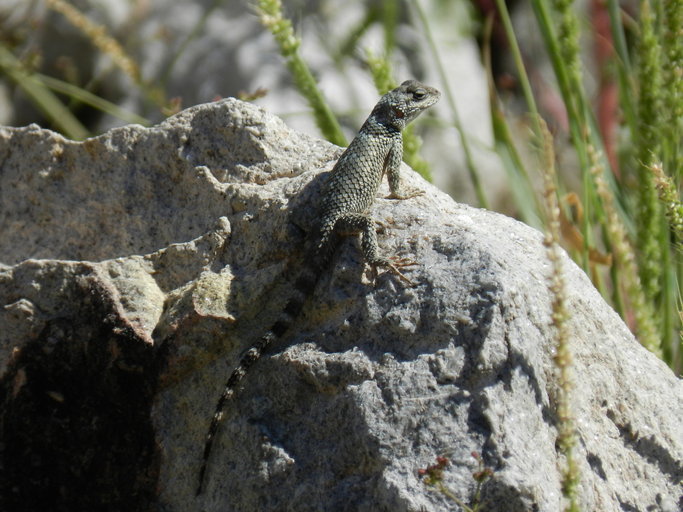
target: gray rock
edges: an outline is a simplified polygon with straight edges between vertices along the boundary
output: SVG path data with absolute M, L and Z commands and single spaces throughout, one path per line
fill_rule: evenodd
M 371 213 L 386 226 L 379 240 L 385 254 L 410 257 L 419 263 L 408 274 L 417 286 L 409 287 L 386 272 L 375 276 L 364 265 L 354 238 L 340 244 L 332 270 L 321 280 L 296 329 L 254 367 L 228 410 L 209 464 L 206 494 L 194 497 L 204 437 L 225 379 L 240 355 L 276 317 L 301 260 L 304 234 L 314 219 L 317 190 L 340 150 L 289 129 L 279 120 L 248 104 L 227 100 L 187 110 L 151 129 L 128 125 L 79 144 L 37 127 L 0 129 L 0 262 L 0 499 L 6 510 L 96 510 L 103 502 L 118 510 L 271 510 L 434 511 L 459 509 L 449 497 L 426 485 L 418 473 L 444 455 L 451 462 L 443 471 L 443 484 L 462 502 L 471 502 L 475 491 L 476 450 L 493 473 L 480 490 L 487 511 L 561 511 L 553 341 L 547 283 L 549 268 L 540 233 L 504 216 L 459 205 L 406 168 L 405 180 L 427 194 L 407 201 L 378 199 Z M 683 385 L 662 362 L 641 347 L 578 268 L 565 257 L 572 339 L 582 510 L 678 510 L 683 504 Z
M 144 81 L 162 89 L 167 99 L 179 99 L 185 107 L 247 92 L 265 91 L 266 95 L 254 101 L 284 118 L 294 127 L 309 134 L 320 134 L 305 98 L 297 91 L 272 34 L 259 21 L 252 2 L 239 1 L 225 2 L 216 10 L 205 0 L 146 0 L 143 5 L 117 0 L 78 0 L 76 8 L 93 22 L 106 28 L 139 67 Z M 462 125 L 467 127 L 470 150 L 491 204 L 510 209 L 506 170 L 495 151 L 486 72 L 472 30 L 479 22 L 467 3 L 425 0 L 422 7 L 429 17 L 429 29 L 439 53 L 435 58 L 425 58 L 433 53 L 413 16 L 399 15 L 392 61 L 397 82 L 414 77 L 452 94 Z M 301 52 L 335 113 L 339 115 L 348 136 L 376 102 L 377 93 L 365 62 L 366 49 L 379 56 L 385 53 L 384 24 L 377 19 L 354 45 L 355 50 L 344 58 L 336 54 L 346 44 L 373 7 L 366 2 L 340 2 L 336 0 L 285 2 L 284 13 L 293 21 L 296 33 L 301 39 Z M 156 122 L 164 118 L 160 108 L 151 106 L 149 95 L 112 64 L 112 60 L 60 14 L 42 3 L 23 0 L 0 1 L 0 30 L 19 46 L 13 49 L 16 56 L 41 55 L 39 72 L 64 80 L 72 80 L 105 99 Z M 476 203 L 476 198 L 466 170 L 464 152 L 454 131 L 431 129 L 424 124 L 422 130 L 430 130 L 425 140 L 424 154 L 433 154 L 447 143 L 450 149 L 431 161 L 435 183 L 461 201 Z M 0 108 L 1 124 L 23 125 L 43 119 L 42 114 L 22 92 L 0 82 Z M 125 123 L 116 117 L 92 113 L 80 116 L 87 128 L 97 133 Z M 454 115 L 444 103 L 441 113 L 431 112 L 430 117 L 441 116 L 449 126 Z M 436 57 L 448 75 L 442 76 L 436 64 Z

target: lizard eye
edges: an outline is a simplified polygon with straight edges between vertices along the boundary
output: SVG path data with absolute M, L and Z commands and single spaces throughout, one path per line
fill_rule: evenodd
M 421 88 L 419 88 L 414 91 L 413 92 L 413 98 L 417 100 L 419 100 L 423 99 L 426 95 L 427 94 L 425 90 Z

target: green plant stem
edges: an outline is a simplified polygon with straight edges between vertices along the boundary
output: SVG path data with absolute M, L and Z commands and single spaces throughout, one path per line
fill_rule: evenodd
M 450 109 L 452 113 L 453 123 L 459 135 L 460 142 L 464 153 L 466 166 L 480 207 L 484 208 L 488 208 L 488 202 L 482 186 L 478 171 L 475 165 L 470 145 L 464 128 L 462 124 L 454 98 L 449 85 L 448 75 L 443 66 L 437 46 L 433 38 L 426 15 L 419 2 L 410 2 L 409 5 L 419 20 L 434 59 L 444 90 L 444 94 L 446 98 Z
M 69 138 L 81 141 L 89 136 L 89 132 L 46 86 L 43 82 L 25 70 L 23 66 L 4 45 L 0 45 L 0 70 L 13 80 L 55 126 Z
M 654 19 L 649 0 L 641 0 L 641 36 L 639 44 L 639 61 L 638 74 L 640 88 L 638 102 L 638 129 L 636 141 L 637 146 L 636 155 L 638 162 L 638 203 L 637 230 L 639 254 L 639 266 L 642 284 L 647 298 L 651 301 L 656 301 L 661 291 L 662 275 L 661 261 L 662 257 L 662 249 L 660 245 L 661 210 L 659 205 L 652 175 L 648 167 L 656 156 L 660 154 L 660 144 L 661 136 L 658 117 L 661 113 L 661 100 L 662 88 L 660 68 L 660 48 L 655 32 Z
M 572 78 L 576 76 L 569 71 L 569 67 L 576 67 L 565 61 L 567 51 L 563 51 L 560 40 L 554 25 L 549 3 L 545 0 L 532 0 L 532 6 L 551 61 L 558 84 L 568 115 L 570 133 L 580 164 L 583 186 L 584 221 L 581 226 L 581 230 L 584 241 L 584 249 L 581 254 L 583 269 L 588 272 L 590 268 L 589 255 L 589 248 L 592 244 L 591 220 L 592 214 L 588 199 L 591 195 L 589 182 L 587 178 L 588 160 L 585 148 L 585 138 L 588 132 L 584 110 L 576 101 L 581 98 L 580 93 L 583 89 L 582 84 L 574 84 Z M 574 44 L 569 45 L 574 48 Z
M 503 144 L 499 151 L 504 150 L 502 156 L 503 162 L 511 177 L 511 187 L 524 221 L 532 225 L 539 225 L 539 220 L 541 210 L 537 195 L 534 192 L 533 185 L 517 151 L 507 122 L 504 115 L 499 106 L 491 72 L 490 52 L 487 44 L 485 56 L 489 85 L 489 92 L 493 126 L 495 139 Z M 515 64 L 522 89 L 529 111 L 534 134 L 537 140 L 541 140 L 541 128 L 539 122 L 540 118 L 522 56 L 506 5 L 504 0 L 496 0 L 499 12 Z M 529 202 L 528 198 L 533 198 L 533 202 Z M 490 33 L 485 40 L 490 39 Z
M 576 443 L 575 421 L 571 405 L 573 386 L 571 372 L 573 363 L 570 342 L 571 337 L 567 325 L 569 314 L 567 309 L 566 286 L 563 273 L 562 256 L 560 245 L 560 212 L 557 197 L 556 178 L 552 137 L 542 121 L 540 122 L 544 140 L 544 152 L 545 160 L 543 164 L 544 197 L 548 216 L 548 223 L 545 243 L 551 267 L 550 292 L 552 299 L 552 323 L 556 330 L 556 352 L 554 358 L 557 374 L 557 387 L 558 445 L 565 458 L 565 467 L 562 472 L 562 491 L 567 503 L 564 512 L 579 512 L 578 497 L 578 488 L 580 481 L 580 474 L 574 454 Z
M 496 0 L 497 7 L 502 21 L 513 58 L 519 77 L 520 83 L 526 103 L 530 113 L 536 136 L 540 141 L 542 135 L 539 120 L 540 117 L 538 111 L 530 83 L 523 60 L 522 54 L 517 41 L 506 4 L 504 0 Z
M 398 24 L 401 3 L 394 0 L 383 0 L 381 6 L 381 18 L 384 28 L 384 38 L 385 42 L 384 47 L 384 51 L 385 55 L 390 56 L 393 52 L 396 45 L 396 28 Z
M 662 45 L 662 52 L 666 57 L 662 65 L 664 78 L 667 85 L 664 92 L 665 107 L 664 111 L 665 117 L 662 128 L 664 132 L 663 140 L 667 141 L 666 145 L 668 150 L 667 160 L 673 177 L 679 181 L 683 175 L 683 2 L 674 0 L 662 2 L 663 16 L 663 28 L 661 37 Z
M 150 120 L 122 108 L 117 105 L 102 98 L 80 87 L 46 75 L 40 74 L 35 74 L 34 77 L 51 89 L 60 93 L 65 94 L 110 115 L 128 123 L 134 123 L 149 127 L 152 124 Z
M 472 508 L 468 506 L 461 500 L 441 482 L 438 482 L 437 485 L 439 491 L 450 499 L 463 509 L 466 512 L 476 512 Z
M 283 16 L 282 7 L 280 0 L 258 0 L 257 4 L 261 23 L 270 30 L 279 46 L 281 54 L 285 59 L 294 81 L 300 93 L 308 102 L 312 110 L 318 127 L 325 138 L 336 145 L 347 146 L 347 141 L 336 118 L 324 98 L 308 66 L 299 53 L 299 49 L 301 42 L 294 34 L 291 22 Z
M 635 253 L 628 240 L 626 232 L 620 217 L 613 203 L 613 197 L 604 178 L 604 170 L 600 167 L 598 158 L 593 158 L 595 164 L 591 172 L 592 176 L 595 181 L 597 193 L 601 201 L 606 214 L 606 220 L 604 224 L 608 235 L 608 241 L 615 259 L 613 281 L 626 290 L 626 295 L 631 302 L 636 323 L 636 333 L 641 344 L 660 357 L 662 356 L 661 341 L 655 325 L 655 317 L 653 305 L 646 297 L 640 279 L 635 259 Z M 619 268 L 621 277 L 618 279 L 616 272 Z
M 607 5 L 610 18 L 610 25 L 614 47 L 617 57 L 617 68 L 620 92 L 619 104 L 624 114 L 625 119 L 632 132 L 635 132 L 636 122 L 635 108 L 633 102 L 635 87 L 633 81 L 633 69 L 631 65 L 629 53 L 623 28 L 621 8 L 619 4 L 619 0 L 607 0 Z
M 173 53 L 161 74 L 159 81 L 163 88 L 165 89 L 174 66 L 179 59 L 194 39 L 203 34 L 206 23 L 213 12 L 224 4 L 227 0 L 215 0 L 204 10 L 203 14 Z

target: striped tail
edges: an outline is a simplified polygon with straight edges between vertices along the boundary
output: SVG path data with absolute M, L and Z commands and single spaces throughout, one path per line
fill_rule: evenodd
M 222 394 L 217 404 L 215 412 L 206 437 L 202 463 L 199 474 L 199 483 L 196 493 L 197 497 L 203 492 L 205 474 L 214 438 L 224 414 L 223 410 L 226 402 L 234 397 L 237 386 L 244 377 L 249 369 L 274 342 L 285 334 L 297 318 L 301 311 L 306 300 L 312 293 L 320 275 L 319 265 L 308 267 L 303 271 L 295 282 L 293 292 L 286 304 L 279 318 L 267 332 L 245 353 L 227 381 Z

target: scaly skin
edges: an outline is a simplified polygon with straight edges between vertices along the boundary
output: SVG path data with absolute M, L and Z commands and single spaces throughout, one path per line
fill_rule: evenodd
M 361 246 L 366 262 L 374 267 L 384 267 L 410 283 L 396 267 L 406 263 L 379 256 L 374 220 L 366 213 L 374 201 L 383 176 L 386 172 L 391 192 L 389 198 L 406 199 L 423 193 L 419 191 L 401 189 L 399 173 L 403 155 L 402 130 L 423 111 L 438 102 L 440 91 L 410 79 L 383 96 L 379 101 L 357 135 L 335 164 L 322 195 L 317 229 L 311 233 L 314 238 L 313 251 L 307 265 L 295 283 L 292 294 L 278 320 L 245 354 L 229 378 L 219 400 L 206 438 L 197 494 L 202 494 L 204 478 L 214 438 L 223 416 L 224 404 L 235 395 L 235 389 L 249 369 L 272 343 L 283 335 L 296 320 L 307 298 L 312 295 L 320 275 L 327 269 L 336 245 L 336 236 L 360 233 L 362 238 Z

